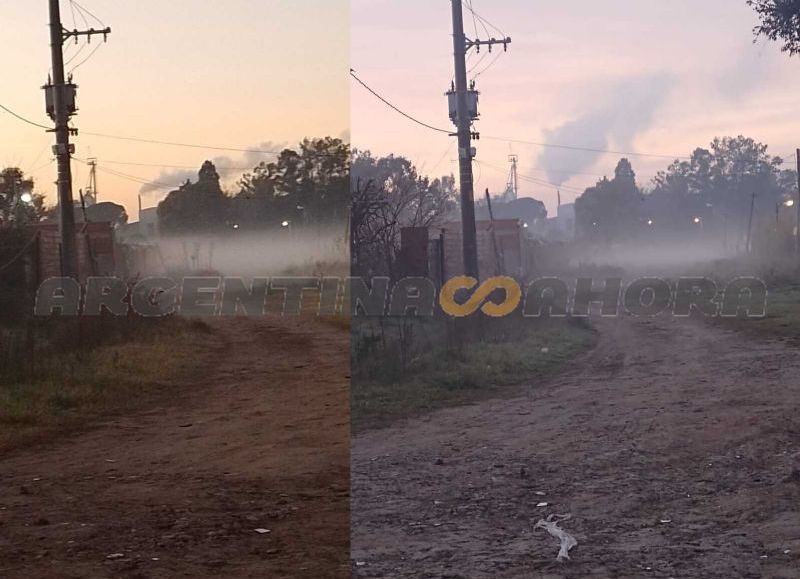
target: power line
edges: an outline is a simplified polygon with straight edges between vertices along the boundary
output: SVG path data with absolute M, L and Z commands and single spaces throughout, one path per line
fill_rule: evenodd
M 471 0 L 466 5 L 467 10 L 473 15 L 473 18 L 477 18 L 482 24 L 486 31 L 486 25 L 492 28 L 500 34 L 502 38 L 506 37 L 505 33 L 486 19 L 479 14 L 474 10 L 472 4 Z M 487 32 L 487 36 L 489 36 L 488 29 Z
M 518 144 L 524 144 L 548 148 L 553 148 L 583 152 L 587 152 L 599 154 L 611 154 L 623 156 L 659 158 L 674 160 L 678 159 L 683 160 L 688 160 L 692 157 L 650 153 L 644 153 L 620 151 L 587 147 L 530 141 L 489 135 L 481 135 L 482 138 L 492 140 L 503 141 Z
M 599 154 L 610 154 L 623 156 L 659 158 L 674 160 L 678 159 L 685 160 L 691 159 L 691 157 L 683 156 L 679 156 L 651 153 L 643 153 L 620 151 L 568 145 L 539 142 L 487 135 L 482 134 L 480 138 L 519 144 L 524 144 L 548 148 L 552 148 Z M 451 134 L 449 131 L 432 126 L 417 119 L 397 107 L 390 102 L 356 76 L 351 68 L 351 75 L 361 85 L 385 104 L 403 116 L 418 124 L 435 131 Z
M 350 75 L 363 87 L 385 104 L 406 118 L 426 128 L 439 132 L 447 134 L 451 134 L 451 131 L 432 126 L 417 119 L 403 111 L 391 103 L 361 80 L 355 73 L 355 72 L 351 67 L 350 71 Z
M 490 69 L 499 59 L 505 52 L 498 51 L 495 57 L 491 60 L 487 66 L 482 69 L 473 76 L 473 80 L 478 78 L 481 75 Z
M 477 21 L 475 13 L 472 10 L 472 0 L 468 0 L 467 4 L 472 14 L 473 26 L 476 39 L 477 38 L 479 34 L 477 28 Z M 485 26 L 482 22 L 482 25 L 486 31 L 486 28 Z M 487 32 L 487 37 L 488 35 L 488 30 Z
M 77 51 L 64 62 L 65 66 L 68 66 L 70 64 L 80 56 L 88 45 L 88 43 L 81 43 Z
M 455 142 L 451 141 L 447 149 L 441 157 L 436 163 L 430 170 L 429 173 L 433 174 L 433 173 L 441 164 L 451 151 Z
M 88 15 L 95 20 L 100 24 L 101 28 L 105 28 L 105 23 L 96 16 L 90 11 L 81 5 L 75 0 L 70 0 L 71 4 L 78 8 L 79 11 L 84 13 Z
M 98 22 L 102 28 L 105 28 L 105 23 L 74 0 L 70 0 L 70 7 L 72 14 L 73 26 L 77 28 L 75 9 L 77 8 L 80 16 L 86 28 L 90 28 L 86 15 Z M 90 44 L 87 38 L 87 42 L 81 43 L 77 51 L 65 61 L 64 65 L 66 66 L 75 61 Z M 75 65 L 70 70 L 70 75 L 78 68 L 90 60 L 103 44 L 97 43 L 94 49 L 91 50 L 88 56 Z M 76 41 L 79 39 L 76 36 Z
M 26 242 L 19 252 L 12 257 L 12 259 L 1 266 L 0 267 L 0 272 L 1 272 L 7 269 L 23 256 L 28 249 L 37 239 L 39 234 L 37 233 L 27 242 Z
M 238 152 L 258 154 L 280 155 L 282 152 L 257 149 L 251 149 L 205 145 L 166 141 L 133 137 L 121 136 L 109 134 L 85 131 L 81 131 L 81 134 L 85 135 L 111 139 L 169 146 L 209 150 L 213 150 L 231 152 Z
M 81 131 L 82 135 L 119 140 L 188 148 L 233 152 L 272 155 L 280 155 L 283 151 L 279 151 L 245 148 L 227 147 L 166 141 L 116 135 L 86 131 Z M 50 131 L 51 128 L 28 119 L 16 113 L 0 103 L 0 108 L 13 116 L 19 120 L 36 127 Z M 315 154 L 332 155 L 334 154 L 314 152 Z
M 475 26 L 476 17 L 480 21 L 485 33 L 487 37 L 491 36 L 486 25 L 487 24 L 500 33 L 502 38 L 506 38 L 505 33 L 482 17 L 474 10 L 472 0 L 469 0 L 465 6 L 472 15 L 474 28 L 475 28 L 475 36 L 478 36 L 477 26 Z M 487 71 L 497 62 L 504 52 L 499 51 L 490 61 L 487 65 L 472 77 L 474 80 Z M 491 52 L 486 50 L 483 55 L 475 62 L 467 72 L 468 74 L 472 73 Z
M 41 124 L 37 123 L 26 118 L 18 114 L 0 103 L 0 108 L 6 112 L 19 120 L 36 127 L 44 129 L 49 131 L 51 128 Z
M 135 182 L 142 185 L 155 186 L 160 189 L 178 189 L 182 184 L 179 185 L 162 183 L 157 181 L 151 181 L 144 178 L 114 170 L 98 166 L 97 169 L 105 173 Z M 72 157 L 77 161 L 88 166 L 90 161 L 76 157 Z
M 132 166 L 149 167 L 172 169 L 177 169 L 198 170 L 198 166 L 186 165 L 176 165 L 153 163 L 130 162 L 124 161 L 116 161 L 101 159 L 102 163 L 106 164 Z M 215 166 L 218 170 L 229 171 L 249 171 L 253 169 L 252 167 L 239 167 Z
M 87 29 L 90 28 L 88 21 L 84 12 L 80 10 L 80 8 L 74 0 L 70 0 L 70 7 L 72 12 L 73 20 L 73 24 L 76 29 L 77 25 L 75 21 L 75 9 L 78 8 L 78 13 L 84 24 Z
M 467 74 L 469 74 L 477 68 L 485 59 L 489 54 L 488 50 L 484 52 L 472 65 L 467 71 Z M 471 51 L 469 55 L 473 54 Z
M 94 49 L 82 60 L 77 64 L 73 66 L 70 70 L 70 75 L 78 68 L 90 60 L 100 48 L 104 44 L 97 43 Z M 76 58 L 80 51 L 75 55 Z
M 564 185 L 560 185 L 535 177 L 522 174 L 517 175 L 520 179 L 551 188 L 564 190 L 576 193 L 583 193 L 583 190 L 573 187 Z M 475 162 L 479 165 L 484 165 L 497 171 L 505 174 L 506 170 L 490 163 L 489 163 L 475 159 Z

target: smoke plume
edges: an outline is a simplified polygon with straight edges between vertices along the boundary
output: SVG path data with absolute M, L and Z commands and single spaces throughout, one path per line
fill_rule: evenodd
M 288 142 L 278 142 L 267 141 L 247 148 L 251 150 L 237 157 L 225 156 L 218 156 L 208 159 L 214 164 L 221 179 L 223 188 L 234 186 L 239 179 L 246 173 L 251 171 L 262 162 L 270 162 L 275 160 L 278 153 L 290 146 Z M 140 195 L 151 195 L 162 198 L 168 194 L 170 190 L 176 189 L 188 180 L 196 181 L 201 165 L 208 158 L 204 157 L 198 161 L 196 169 L 173 169 L 163 170 L 153 181 L 143 185 L 140 189 Z M 275 153 L 263 153 L 259 151 L 270 151 Z
M 612 147 L 623 150 L 630 148 L 635 137 L 650 128 L 655 113 L 664 103 L 674 82 L 673 78 L 665 73 L 627 79 L 616 84 L 600 102 L 589 112 L 554 129 L 545 132 L 546 144 L 579 146 L 584 148 L 602 150 Z M 549 182 L 560 186 L 577 174 L 591 168 L 603 154 L 598 152 L 551 148 L 545 148 L 538 158 L 537 165 L 545 168 Z

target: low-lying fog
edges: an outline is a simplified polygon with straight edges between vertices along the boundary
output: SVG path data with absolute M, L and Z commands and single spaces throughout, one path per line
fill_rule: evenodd
M 167 274 L 236 276 L 246 278 L 280 275 L 348 275 L 350 266 L 348 244 L 344 227 L 332 228 L 316 228 L 297 231 L 288 228 L 266 232 L 237 232 L 220 236 L 199 236 L 167 237 L 159 239 L 155 245 L 144 251 L 148 253 L 147 259 L 133 263 L 133 274 L 146 275 L 160 275 Z

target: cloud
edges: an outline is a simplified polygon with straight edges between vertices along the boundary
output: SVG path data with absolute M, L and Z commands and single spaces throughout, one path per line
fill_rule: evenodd
M 765 52 L 763 47 L 757 48 L 749 43 L 740 53 L 732 65 L 723 69 L 716 80 L 718 90 L 721 96 L 733 101 L 738 101 L 761 89 L 770 86 L 772 78 L 777 68 L 774 52 Z
M 635 138 L 650 127 L 655 114 L 664 103 L 675 81 L 671 75 L 662 73 L 626 79 L 615 84 L 604 97 L 597 100 L 592 110 L 551 130 L 545 131 L 545 139 L 548 144 L 568 145 L 600 150 L 609 148 L 630 149 Z M 537 165 L 544 168 L 549 181 L 556 185 L 561 185 L 577 174 L 591 168 L 603 153 L 552 148 L 545 148 L 537 159 Z
M 215 166 L 224 186 L 235 186 L 236 182 L 245 174 L 263 162 L 274 161 L 279 153 L 290 146 L 288 142 L 278 142 L 266 141 L 248 148 L 249 150 L 236 157 L 226 156 L 217 156 L 210 159 L 204 159 L 199 162 L 196 169 L 165 169 L 151 182 L 143 185 L 140 189 L 140 195 L 152 195 L 158 198 L 163 198 L 169 191 L 163 186 L 168 185 L 176 189 L 188 180 L 193 181 L 197 180 L 199 170 L 205 160 L 210 160 Z

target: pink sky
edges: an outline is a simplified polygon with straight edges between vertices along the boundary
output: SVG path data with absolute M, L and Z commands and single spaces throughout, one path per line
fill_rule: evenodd
M 800 59 L 791 59 L 771 43 L 753 44 L 751 31 L 757 19 L 743 0 L 672 0 L 668 2 L 621 0 L 501 0 L 473 0 L 474 10 L 513 39 L 509 51 L 477 79 L 481 97 L 481 116 L 476 128 L 483 134 L 528 141 L 548 142 L 672 156 L 689 154 L 696 146 L 707 146 L 714 136 L 745 134 L 769 144 L 772 154 L 791 155 L 800 142 L 800 117 L 797 113 L 800 78 Z M 398 106 L 429 124 L 450 129 L 444 94 L 453 72 L 450 3 L 443 0 L 352 0 L 352 66 L 362 79 Z M 503 191 L 510 151 L 520 156 L 520 173 L 540 181 L 556 182 L 568 177 L 562 188 L 562 200 L 569 201 L 602 175 L 611 173 L 620 156 L 559 152 L 539 147 L 484 139 L 477 142 L 476 190 Z M 378 154 L 397 153 L 411 158 L 425 172 L 435 176 L 458 170 L 450 137 L 411 124 L 355 84 L 352 88 L 352 144 Z M 520 193 L 542 199 L 552 213 L 556 203 L 556 187 L 523 179 Z M 641 182 L 646 184 L 670 159 L 631 157 Z M 468 36 L 475 36 L 471 14 L 465 10 L 465 26 Z M 478 22 L 479 36 L 487 36 Z
M 342 0 L 225 0 L 224 4 L 191 0 L 138 0 L 132 3 L 115 0 L 79 0 L 80 4 L 113 28 L 108 44 L 101 47 L 94 57 L 75 71 L 80 111 L 73 124 L 84 131 L 239 148 L 295 144 L 305 137 L 340 136 L 349 128 L 349 2 Z M 37 122 L 47 124 L 42 90 L 50 65 L 47 4 L 46 0 L 3 2 L 0 8 L 0 50 L 4 79 L 0 96 L 0 103 Z M 75 140 L 78 158 L 98 157 L 102 168 L 168 184 L 181 182 L 185 174 L 159 165 L 198 167 L 208 158 L 236 168 L 253 166 L 264 156 L 172 147 L 103 139 L 83 134 Z M 52 136 L 0 112 L 0 166 L 18 165 L 35 177 L 38 187 L 54 203 L 55 166 L 48 164 Z M 134 219 L 141 184 L 100 171 L 100 200 L 122 202 Z M 75 191 L 87 184 L 87 167 L 75 162 Z M 73 17 L 68 0 L 60 1 L 65 25 L 73 28 Z M 156 204 L 160 194 L 145 195 L 144 206 Z M 232 185 L 241 171 L 226 175 Z M 78 27 L 85 27 L 79 12 L 75 18 Z M 77 48 L 68 46 L 68 59 Z

